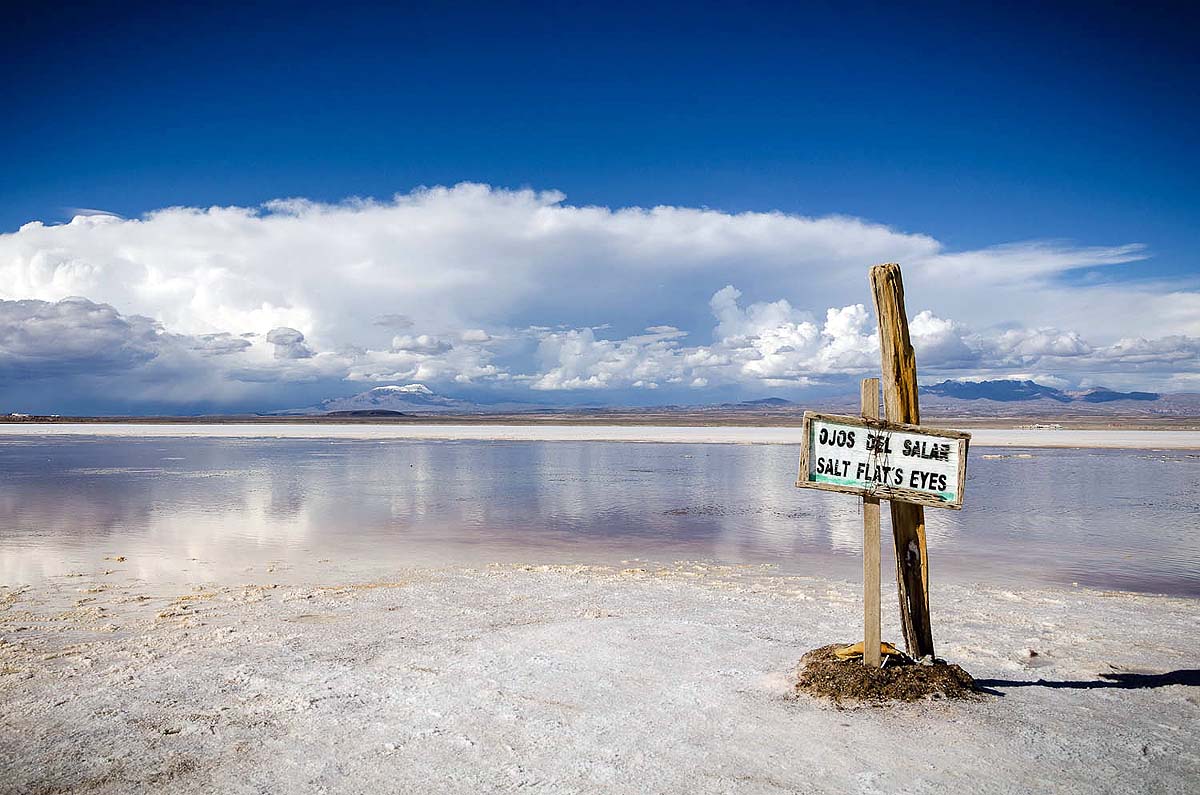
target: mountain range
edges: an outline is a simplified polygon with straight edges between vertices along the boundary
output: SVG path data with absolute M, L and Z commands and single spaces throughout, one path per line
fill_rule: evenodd
M 937 384 L 920 387 L 921 394 L 964 400 L 979 400 L 983 399 L 1000 402 L 1027 401 L 1046 399 L 1062 403 L 1081 401 L 1088 403 L 1105 403 L 1124 400 L 1153 401 L 1160 399 L 1161 394 L 1149 392 L 1120 392 L 1102 386 L 1083 391 L 1067 392 L 1028 380 L 957 381 L 947 380 Z
M 1200 395 L 1183 394 L 1169 395 L 1139 391 L 1123 392 L 1103 387 L 1074 391 L 1062 390 L 1027 380 L 947 381 L 920 387 L 923 413 L 935 416 L 1063 416 L 1067 415 L 1110 416 L 1200 416 Z M 291 415 L 310 415 L 376 417 L 415 415 L 564 414 L 654 414 L 711 413 L 788 415 L 801 413 L 807 408 L 857 413 L 857 396 L 834 397 L 799 403 L 778 396 L 712 405 L 637 407 L 569 407 L 520 402 L 482 403 L 441 395 L 421 383 L 378 386 L 355 395 L 328 399 L 315 406 L 280 413 Z
M 335 413 L 339 414 L 387 411 L 404 414 L 443 413 L 462 413 L 472 411 L 475 405 L 465 401 L 440 395 L 421 383 L 404 385 L 388 385 L 376 387 L 355 395 L 325 400 L 305 413 L 326 414 Z

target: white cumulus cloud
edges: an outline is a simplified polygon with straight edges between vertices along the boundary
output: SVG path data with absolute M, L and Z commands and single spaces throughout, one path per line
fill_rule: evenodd
M 865 269 L 878 261 L 900 261 L 904 267 L 912 334 L 922 371 L 970 376 L 1023 372 L 1050 377 L 1115 373 L 1171 384 L 1196 370 L 1196 341 L 1200 336 L 1200 293 L 1177 284 L 1061 278 L 1075 269 L 1119 269 L 1149 255 L 1137 242 L 1101 248 L 1055 241 L 1007 242 L 979 250 L 951 251 L 932 237 L 845 216 L 813 218 L 775 212 L 737 213 L 690 207 L 620 208 L 570 205 L 557 191 L 505 190 L 470 183 L 402 194 L 385 201 L 355 200 L 331 205 L 292 198 L 258 207 L 165 208 L 138 218 L 82 214 L 66 224 L 30 223 L 0 239 L 0 368 L 40 379 L 68 373 L 127 373 L 131 400 L 233 400 L 261 393 L 270 384 L 325 384 L 325 388 L 397 381 L 540 391 L 799 386 L 867 372 L 878 366 L 876 340 Z M 0 384 L 0 396 L 21 391 L 13 375 Z

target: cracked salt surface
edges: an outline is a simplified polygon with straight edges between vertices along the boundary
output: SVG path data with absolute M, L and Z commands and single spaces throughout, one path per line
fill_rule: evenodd
M 480 792 L 535 787 L 548 792 L 682 793 L 756 792 L 1194 792 L 1200 771 L 1200 662 L 1191 641 L 1200 629 L 1196 600 L 1077 589 L 1007 589 L 935 584 L 933 612 L 940 655 L 959 663 L 998 694 L 977 703 L 935 703 L 843 710 L 791 695 L 795 664 L 806 649 L 853 636 L 860 620 L 857 584 L 816 578 L 777 576 L 761 566 L 503 566 L 396 570 L 385 581 L 354 580 L 352 569 L 333 568 L 324 582 L 154 589 L 93 572 L 18 589 L 0 587 L 0 790 L 7 792 Z M 885 638 L 896 638 L 894 616 L 885 615 Z M 1115 671 L 1128 677 L 1116 682 L 1098 676 Z

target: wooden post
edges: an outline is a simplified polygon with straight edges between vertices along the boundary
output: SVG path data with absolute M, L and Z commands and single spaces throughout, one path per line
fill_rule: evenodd
M 913 424 L 920 423 L 915 355 L 911 344 L 905 308 L 900 265 L 893 263 L 871 267 L 870 278 L 878 321 L 881 353 L 883 394 L 887 420 Z M 927 554 L 923 506 L 891 500 L 890 504 L 897 568 L 898 592 L 902 626 L 908 654 L 916 660 L 934 653 L 929 611 Z
M 880 503 L 877 497 L 863 497 L 863 508 L 864 647 L 863 663 L 867 666 L 877 668 L 881 666 L 880 585 Z M 876 378 L 866 378 L 861 381 L 861 415 L 867 419 L 878 419 L 880 415 L 879 404 L 880 379 Z

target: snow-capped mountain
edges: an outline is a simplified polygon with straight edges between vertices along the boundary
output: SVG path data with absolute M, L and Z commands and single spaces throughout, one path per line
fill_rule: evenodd
M 947 380 L 937 384 L 920 387 L 922 396 L 933 396 L 971 401 L 980 399 L 1001 402 L 1024 402 L 1046 400 L 1062 403 L 1080 401 L 1088 403 L 1104 403 L 1118 401 L 1157 401 L 1161 395 L 1150 392 L 1119 392 L 1103 386 L 1081 391 L 1064 391 L 1027 380 L 1005 380 L 959 381 Z
M 328 399 L 320 403 L 313 411 L 320 413 L 381 410 L 408 413 L 439 413 L 468 412 L 478 409 L 473 403 L 439 395 L 421 383 L 404 385 L 392 385 L 380 386 L 352 396 Z
M 1071 397 L 1057 389 L 1039 384 L 1029 380 L 1003 380 L 961 381 L 947 380 L 940 383 L 921 387 L 920 391 L 924 395 L 964 400 L 987 400 L 1005 402 L 1047 400 L 1063 403 L 1071 402 Z

